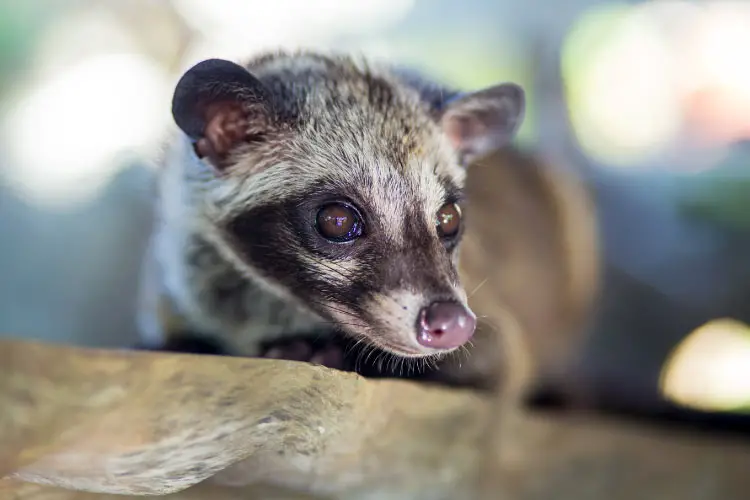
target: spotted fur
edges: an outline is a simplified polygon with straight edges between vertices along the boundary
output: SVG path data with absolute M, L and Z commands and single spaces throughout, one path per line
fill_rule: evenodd
M 273 112 L 259 115 L 248 123 L 251 138 L 231 151 L 226 170 L 219 173 L 196 154 L 190 138 L 181 133 L 171 142 L 161 176 L 158 221 L 144 283 L 142 324 L 146 339 L 152 343 L 163 342 L 172 332 L 153 319 L 157 309 L 180 318 L 180 328 L 222 340 L 230 352 L 255 356 L 263 339 L 334 329 L 404 357 L 435 355 L 437 351 L 417 344 L 415 333 L 419 310 L 435 300 L 467 301 L 457 273 L 457 239 L 447 244 L 436 232 L 436 213 L 447 202 L 461 203 L 466 172 L 460 156 L 436 118 L 440 107 L 459 93 L 428 81 L 412 71 L 371 64 L 349 57 L 300 52 L 265 54 L 244 65 L 267 89 Z M 349 245 L 332 245 L 323 241 L 313 225 L 318 208 L 327 201 L 343 199 L 353 202 L 363 213 L 366 235 Z

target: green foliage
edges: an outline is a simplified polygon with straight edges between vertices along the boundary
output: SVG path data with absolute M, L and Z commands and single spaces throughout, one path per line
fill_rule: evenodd
M 702 184 L 699 190 L 693 192 L 691 196 L 683 198 L 680 207 L 686 216 L 721 226 L 734 231 L 745 231 L 750 230 L 750 179 L 746 178 L 726 177 L 718 177 L 711 179 L 702 179 Z
M 14 78 L 16 74 L 30 58 L 39 35 L 47 24 L 49 20 L 58 14 L 63 5 L 56 1 L 26 0 L 22 1 L 0 0 L 0 91 Z

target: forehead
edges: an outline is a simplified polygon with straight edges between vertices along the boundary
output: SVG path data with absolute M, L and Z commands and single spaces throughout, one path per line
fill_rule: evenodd
M 435 216 L 440 207 L 457 195 L 460 185 L 437 164 L 430 158 L 414 156 L 401 168 L 396 168 L 386 163 L 381 164 L 374 168 L 362 172 L 362 176 L 370 181 L 363 185 L 354 186 L 364 210 L 376 218 L 383 235 L 394 244 L 402 243 L 407 234 L 416 229 L 418 233 L 434 225 Z
M 465 173 L 448 141 L 414 90 L 396 83 L 392 79 L 355 72 L 336 80 L 321 77 L 316 71 L 307 75 L 304 93 L 295 87 L 298 97 L 287 112 L 294 117 L 293 124 L 277 137 L 270 137 L 266 146 L 246 158 L 246 169 L 239 165 L 238 173 L 245 172 L 255 179 L 242 183 L 246 206 L 306 194 L 322 185 L 331 190 L 354 198 L 383 219 L 394 213 L 394 207 L 433 213 L 447 200 L 456 196 L 464 184 Z M 275 88 L 287 89 L 290 80 L 278 79 Z
M 433 118 L 429 116 L 421 103 L 408 89 L 381 84 L 365 93 L 323 93 L 320 98 L 308 103 L 309 120 L 298 132 L 297 151 L 292 152 L 300 164 L 312 162 L 320 165 L 305 165 L 315 177 L 334 177 L 338 182 L 351 183 L 372 189 L 383 199 L 391 197 L 402 200 L 416 196 L 428 201 L 432 198 L 445 196 L 444 190 L 454 191 L 463 187 L 465 172 L 459 165 L 454 151 Z
M 300 144 L 308 146 L 308 150 L 302 152 L 316 158 L 328 159 L 359 170 L 362 176 L 393 180 L 401 178 L 412 185 L 438 177 L 449 179 L 459 186 L 463 184 L 463 169 L 458 167 L 455 153 L 417 90 L 404 84 L 388 73 L 361 71 L 349 67 L 337 78 L 325 78 L 307 92 L 297 113 Z
M 452 150 L 435 126 L 425 127 L 404 131 L 410 135 L 404 135 L 401 126 L 393 126 L 373 120 L 343 134 L 337 129 L 331 134 L 317 134 L 302 141 L 303 147 L 295 159 L 293 168 L 299 169 L 300 179 L 307 178 L 305 184 L 319 186 L 323 184 L 363 205 L 363 209 L 385 221 L 391 219 L 389 225 L 394 228 L 398 226 L 396 219 L 402 218 L 404 212 L 424 212 L 430 222 L 434 214 L 443 204 L 459 196 L 465 177 L 464 169 L 459 166 Z

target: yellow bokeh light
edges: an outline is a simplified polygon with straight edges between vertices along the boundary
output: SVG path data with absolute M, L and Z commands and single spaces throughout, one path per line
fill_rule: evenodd
M 710 322 L 692 332 L 673 352 L 665 364 L 660 380 L 660 391 L 666 398 L 684 406 L 711 411 L 727 411 L 750 408 L 750 325 L 731 319 L 718 319 Z

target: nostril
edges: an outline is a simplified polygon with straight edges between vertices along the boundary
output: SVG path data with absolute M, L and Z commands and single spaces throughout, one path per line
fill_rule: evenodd
M 476 326 L 476 318 L 470 310 L 458 303 L 446 301 L 436 301 L 421 310 L 417 327 L 417 340 L 421 345 L 438 349 L 450 349 L 465 344 L 472 336 Z
M 441 334 L 448 330 L 453 322 L 455 322 L 455 317 L 445 314 L 445 311 L 441 311 L 436 313 L 435 308 L 428 307 L 423 309 L 421 312 L 421 328 L 434 334 Z

